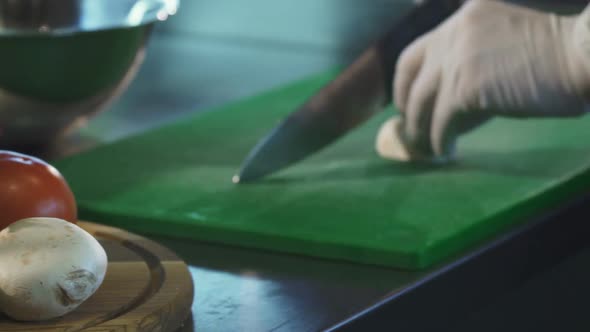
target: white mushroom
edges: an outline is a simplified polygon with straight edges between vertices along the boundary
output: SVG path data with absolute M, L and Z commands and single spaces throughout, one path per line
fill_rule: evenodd
M 375 148 L 377 152 L 382 158 L 399 161 L 409 161 L 413 159 L 408 149 L 401 139 L 400 132 L 400 118 L 394 117 L 384 123 L 379 130 L 377 135 Z
M 107 267 L 107 257 L 105 251 L 94 237 L 78 226 L 63 220 L 54 218 L 30 218 L 15 222 L 0 232 L 0 311 L 17 320 L 43 320 L 62 316 L 75 309 L 95 292 L 103 281 Z
M 438 164 L 443 164 L 452 160 L 452 155 L 445 158 L 438 158 L 431 155 L 429 156 L 410 148 L 404 141 L 401 134 L 402 126 L 401 117 L 392 117 L 381 126 L 376 137 L 375 148 L 379 156 L 385 159 L 404 162 L 414 162 Z

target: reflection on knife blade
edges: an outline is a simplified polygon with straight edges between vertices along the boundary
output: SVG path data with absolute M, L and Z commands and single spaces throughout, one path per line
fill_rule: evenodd
M 365 121 L 382 109 L 391 101 L 392 80 L 397 59 L 405 47 L 418 37 L 434 28 L 452 14 L 462 3 L 458 0 L 431 0 L 423 3 L 415 8 L 392 28 L 388 34 L 365 52 L 338 76 L 283 121 L 255 146 L 246 159 L 239 173 L 232 179 L 236 184 L 254 181 L 291 165 L 322 149 Z

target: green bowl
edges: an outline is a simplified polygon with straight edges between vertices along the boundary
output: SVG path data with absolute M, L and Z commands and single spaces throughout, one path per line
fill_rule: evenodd
M 0 148 L 30 147 L 35 149 L 50 144 L 84 124 L 94 115 L 108 108 L 109 104 L 124 92 L 138 70 L 144 57 L 145 47 L 154 25 L 175 14 L 180 0 L 59 0 L 0 0 Z
M 0 148 L 20 150 L 41 149 L 52 144 L 63 136 L 76 131 L 94 115 L 106 109 L 108 105 L 124 92 L 141 65 L 152 25 L 54 36 L 46 35 L 30 35 L 0 36 L 0 126 Z
M 70 102 L 83 100 L 115 85 L 125 76 L 135 59 L 138 51 L 142 49 L 149 34 L 150 25 L 137 27 L 98 31 L 59 36 L 43 35 L 21 35 L 0 37 L 0 87 L 7 92 L 41 101 L 54 102 Z

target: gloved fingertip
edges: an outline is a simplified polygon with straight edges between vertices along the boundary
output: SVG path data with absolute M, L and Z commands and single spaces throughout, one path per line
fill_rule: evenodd
M 419 141 L 420 141 L 419 134 L 417 128 L 411 127 L 413 126 L 408 125 L 408 122 L 402 120 L 399 125 L 399 129 L 398 132 L 403 141 L 411 145 L 417 146 Z
M 452 136 L 449 136 L 433 144 L 434 158 L 437 163 L 446 163 L 450 162 L 454 160 L 456 155 L 456 138 Z

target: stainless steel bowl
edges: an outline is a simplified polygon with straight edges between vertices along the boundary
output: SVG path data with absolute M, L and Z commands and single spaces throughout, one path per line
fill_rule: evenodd
M 179 0 L 0 0 L 0 148 L 36 147 L 52 143 L 61 136 L 76 130 L 93 115 L 107 108 L 110 103 L 123 93 L 141 65 L 151 30 L 156 22 L 165 20 L 177 10 Z

